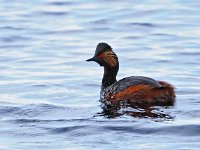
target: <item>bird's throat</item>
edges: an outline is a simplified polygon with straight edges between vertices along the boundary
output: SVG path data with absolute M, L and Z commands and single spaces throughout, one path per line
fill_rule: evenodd
M 102 81 L 102 89 L 104 89 L 113 84 L 117 81 L 116 78 L 119 68 L 118 64 L 117 66 L 113 67 L 104 67 L 104 75 Z

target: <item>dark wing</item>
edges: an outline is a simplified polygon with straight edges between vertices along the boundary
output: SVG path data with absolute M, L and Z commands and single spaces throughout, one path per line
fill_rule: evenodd
M 132 77 L 127 77 L 122 79 L 117 82 L 116 82 L 110 86 L 105 89 L 104 90 L 105 93 L 113 93 L 111 94 L 118 93 L 120 91 L 121 91 L 131 86 L 139 85 L 140 84 L 144 84 L 149 85 L 153 87 L 163 87 L 155 80 L 147 77 L 137 76 L 130 76 Z

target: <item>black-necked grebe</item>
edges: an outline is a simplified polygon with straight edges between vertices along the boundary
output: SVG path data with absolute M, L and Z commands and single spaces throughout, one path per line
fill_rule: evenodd
M 118 81 L 117 82 L 116 78 L 119 68 L 119 64 L 117 55 L 114 52 L 111 47 L 106 43 L 99 43 L 96 48 L 95 54 L 93 58 L 86 60 L 89 61 L 93 61 L 97 62 L 100 66 L 104 66 L 104 75 L 102 81 L 101 97 L 102 101 L 103 101 L 109 104 L 113 104 L 114 105 L 120 103 L 118 102 L 137 103 L 155 105 L 169 105 L 173 104 L 175 100 L 175 96 L 174 87 L 170 84 L 166 82 L 162 81 L 157 81 L 153 79 L 147 77 L 137 76 L 132 76 L 124 78 Z

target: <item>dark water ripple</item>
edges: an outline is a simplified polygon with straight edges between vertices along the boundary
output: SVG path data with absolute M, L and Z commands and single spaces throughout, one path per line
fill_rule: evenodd
M 57 1 L 53 2 L 50 2 L 46 4 L 58 6 L 67 6 L 75 4 L 73 3 L 75 2 L 71 2 L 59 1 L 55 2 Z
M 97 135 L 99 130 L 100 132 L 99 134 L 103 132 L 117 132 L 131 134 L 135 134 L 144 135 L 149 134 L 153 136 L 154 135 L 162 135 L 164 134 L 170 136 L 197 136 L 197 138 L 200 134 L 200 125 L 193 125 L 175 126 L 168 127 L 154 128 L 149 128 L 147 127 L 143 128 L 139 127 L 121 126 L 103 126 L 105 127 L 99 126 L 84 126 L 85 125 L 81 126 L 63 127 L 59 128 L 51 129 L 48 129 L 54 134 L 69 134 L 80 133 L 79 137 L 82 133 L 83 136 L 87 134 L 93 134 L 93 130 L 94 132 L 96 129 L 96 133 Z
M 34 1 L 17 0 L 10 2 L 6 0 L 0 0 L 0 72 L 0 149 L 4 150 L 29 149 L 75 150 L 95 149 L 99 150 L 106 149 L 125 149 L 129 150 L 136 149 L 140 150 L 147 149 L 172 149 L 176 150 L 185 149 L 197 150 L 200 146 L 200 104 L 199 95 L 200 49 L 200 32 L 200 2 L 195 0 L 185 1 L 179 0 L 159 1 L 155 2 L 146 0 L 142 1 L 116 1 L 110 0 L 78 1 L 48 0 L 42 1 L 38 0 Z M 176 88 L 177 97 L 175 105 L 171 107 L 152 107 L 147 109 L 137 108 L 125 108 L 116 112 L 112 112 L 103 110 L 99 101 L 100 82 L 102 77 L 102 68 L 95 64 L 89 64 L 84 61 L 92 56 L 98 42 L 109 42 L 118 55 L 120 62 L 120 68 L 118 79 L 132 75 L 139 75 L 152 77 L 159 80 L 165 80 L 173 84 Z
M 59 11 L 57 12 L 45 11 L 41 11 L 39 12 L 38 12 L 34 15 L 39 16 L 37 15 L 42 16 L 42 15 L 46 16 L 50 15 L 51 16 L 63 16 L 68 14 L 69 13 L 60 11 L 59 13 Z

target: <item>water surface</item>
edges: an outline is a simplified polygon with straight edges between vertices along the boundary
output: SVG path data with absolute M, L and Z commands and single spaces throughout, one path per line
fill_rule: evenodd
M 21 150 L 46 149 L 59 150 L 118 149 L 137 150 L 152 149 L 157 150 L 164 149 L 185 150 L 189 149 L 196 150 L 200 148 L 200 93 L 200 79 L 199 75 L 200 69 L 200 31 L 200 2 L 196 0 L 185 1 L 181 0 L 156 1 L 146 0 L 142 1 L 84 0 L 68 1 L 60 0 L 37 0 L 33 1 L 21 0 L 14 0 L 10 3 L 6 0 L 0 0 L 0 71 L 0 150 Z M 147 76 L 159 80 L 164 80 L 174 84 L 176 88 L 177 97 L 175 105 L 170 107 L 154 107 L 146 112 L 142 109 L 132 108 L 126 108 L 121 110 L 113 117 L 102 112 L 99 96 L 103 68 L 94 63 L 88 63 L 84 61 L 92 56 L 96 46 L 100 42 L 106 42 L 110 44 L 118 55 L 120 63 L 118 79 L 128 76 L 135 75 Z

